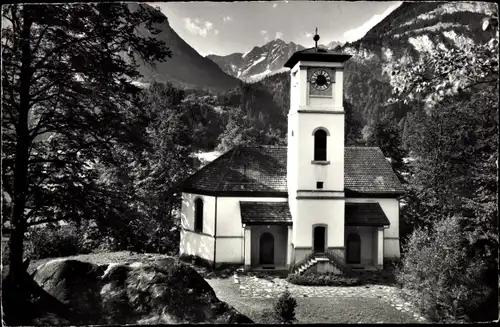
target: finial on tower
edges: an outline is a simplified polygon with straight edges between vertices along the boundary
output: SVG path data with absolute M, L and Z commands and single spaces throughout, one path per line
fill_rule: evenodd
M 317 51 L 318 45 L 317 47 L 317 43 L 320 38 L 320 36 L 318 34 L 318 30 L 317 26 L 315 30 L 315 34 L 313 38 L 313 39 L 315 42 L 315 47 Z

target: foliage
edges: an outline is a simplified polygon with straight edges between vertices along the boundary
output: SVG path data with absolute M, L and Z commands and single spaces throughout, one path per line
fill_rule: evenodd
M 134 105 L 132 95 L 139 90 L 130 82 L 140 77 L 133 59 L 124 54 L 134 53 L 150 64 L 163 61 L 171 54 L 163 42 L 134 33 L 140 26 L 145 27 L 153 36 L 159 32 L 153 26 L 164 21 L 165 17 L 157 14 L 149 7 L 138 6 L 136 11 L 131 11 L 127 4 L 99 3 L 95 4 L 47 5 L 10 5 L 2 7 L 2 18 L 9 23 L 2 26 L 2 84 L 3 120 L 2 185 L 12 198 L 11 271 L 22 271 L 23 236 L 27 228 L 40 223 L 61 220 L 101 219 L 122 214 L 122 199 L 127 196 L 100 184 L 98 168 L 115 164 L 113 152 L 117 145 L 130 150 L 141 146 L 141 136 L 136 133 L 135 122 L 128 119 Z
M 224 132 L 219 137 L 219 144 L 217 148 L 218 151 L 226 151 L 236 146 L 276 145 L 284 145 L 285 141 L 282 130 L 273 128 L 273 127 L 252 119 L 241 110 L 234 110 L 227 112 L 227 123 Z
M 362 128 L 361 119 L 354 109 L 350 102 L 344 101 L 343 105 L 345 113 L 345 123 L 344 138 L 346 146 L 352 146 L 357 145 L 362 137 L 362 132 L 361 134 Z
M 402 263 L 402 267 L 397 271 L 397 280 L 409 289 L 417 291 L 411 300 L 417 307 L 434 320 L 444 321 L 442 320 L 452 319 L 478 306 L 492 290 L 487 288 L 483 283 L 478 283 L 487 268 L 485 261 L 479 256 L 471 256 L 469 252 L 473 245 L 467 235 L 463 222 L 466 218 L 460 217 L 450 217 L 436 222 L 430 229 L 418 228 L 411 236 L 405 248 L 405 256 Z
M 498 135 L 498 65 L 495 61 L 498 54 L 496 29 L 492 29 L 495 37 L 489 42 L 472 48 L 467 46 L 445 53 L 427 56 L 413 71 L 406 69 L 400 81 L 404 92 L 399 94 L 401 100 L 412 98 L 426 100 L 426 107 L 417 107 L 403 122 L 404 146 L 413 158 L 407 186 L 408 190 L 402 212 L 406 222 L 420 227 L 408 241 L 408 251 L 404 257 L 405 266 L 401 280 L 404 287 L 416 289 L 423 308 L 438 319 L 450 317 L 454 299 L 468 318 L 472 320 L 497 318 L 486 318 L 484 313 L 498 306 L 498 283 L 493 281 L 498 278 L 498 211 L 497 207 Z M 448 244 L 446 254 L 441 253 L 442 242 Z M 445 228 L 455 231 L 453 235 L 445 234 Z M 412 273 L 410 266 L 423 265 Z M 425 283 L 434 286 L 430 292 Z M 437 276 L 446 270 L 445 276 Z M 450 260 L 444 260 L 445 254 Z
M 290 107 L 290 76 L 289 72 L 285 72 L 276 74 L 267 76 L 258 83 L 263 85 L 269 92 L 273 97 L 274 101 L 281 110 L 284 118 L 287 115 Z
M 401 63 L 395 66 L 392 73 L 395 86 L 394 93 L 401 99 L 425 99 L 429 109 L 436 103 L 442 101 L 448 96 L 456 95 L 465 90 L 480 87 L 486 84 L 496 84 L 498 80 L 498 12 L 496 8 L 485 21 L 483 28 L 492 38 L 489 42 L 482 44 L 467 44 L 461 47 L 449 49 L 438 47 L 431 52 L 421 57 L 417 63 Z
M 389 113 L 381 117 L 376 121 L 366 126 L 363 130 L 366 145 L 379 147 L 387 158 L 390 158 L 392 167 L 401 182 L 404 183 L 407 175 L 409 173 L 408 168 L 404 161 L 404 160 L 408 155 L 408 151 L 403 147 L 402 133 L 401 129 L 394 119 L 391 110 Z
M 283 323 L 291 323 L 296 320 L 295 315 L 295 309 L 297 305 L 297 301 L 292 297 L 288 289 L 286 289 L 280 296 L 277 301 L 274 305 L 274 314 L 277 320 Z
M 356 277 L 351 277 L 329 273 L 319 274 L 321 273 L 307 273 L 305 274 L 292 274 L 287 277 L 287 281 L 294 284 L 298 285 L 317 286 L 356 286 L 361 284 L 361 280 Z
M 87 247 L 81 235 L 75 226 L 70 225 L 62 226 L 48 225 L 45 227 L 31 227 L 26 234 L 26 253 L 30 258 L 35 259 L 51 258 L 75 255 L 80 254 L 88 253 L 92 250 Z
M 137 130 L 142 136 L 142 143 L 139 149 L 130 150 L 118 144 L 113 148 L 117 164 L 113 166 L 102 167 L 100 184 L 117 191 L 120 197 L 121 215 L 113 215 L 97 221 L 101 235 L 108 235 L 112 240 L 114 250 L 132 250 L 140 252 L 176 252 L 179 233 L 175 225 L 175 214 L 180 208 L 180 184 L 194 169 L 196 161 L 191 154 L 197 142 L 193 139 L 196 135 L 190 127 L 193 123 L 193 117 L 183 104 L 184 92 L 169 85 L 156 83 L 141 92 L 137 100 L 141 109 L 130 112 L 131 120 L 137 122 Z
M 409 139 L 413 153 L 418 157 L 413 166 L 414 174 L 411 179 L 415 199 L 419 198 L 420 206 L 416 209 L 421 216 L 421 220 L 431 222 L 436 219 L 432 216 L 443 214 L 447 215 L 460 212 L 467 216 L 471 215 L 493 222 L 496 215 L 496 209 L 492 205 L 495 201 L 497 189 L 496 180 L 498 135 L 498 95 L 494 86 L 491 90 L 468 96 L 450 98 L 439 105 L 430 115 L 416 114 L 412 117 L 412 133 Z

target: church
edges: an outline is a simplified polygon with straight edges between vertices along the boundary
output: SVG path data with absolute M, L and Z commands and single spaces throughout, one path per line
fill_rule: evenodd
M 285 270 L 296 273 L 308 271 L 342 273 L 349 269 L 382 269 L 384 259 L 398 258 L 400 254 L 399 227 L 399 200 L 404 191 L 388 160 L 378 147 L 344 147 L 345 113 L 343 107 L 343 71 L 345 62 L 350 59 L 350 55 L 319 48 L 315 35 L 316 46 L 294 53 L 285 64 L 291 75 L 290 109 L 288 115 L 287 146 L 235 147 L 202 168 L 183 182 L 182 193 L 180 255 L 200 258 L 216 266 L 227 264 L 241 265 L 247 270 Z

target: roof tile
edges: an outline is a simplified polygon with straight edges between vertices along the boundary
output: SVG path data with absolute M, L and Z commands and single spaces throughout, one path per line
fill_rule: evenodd
M 345 224 L 349 226 L 389 226 L 390 222 L 384 212 L 379 203 L 345 203 Z
M 287 193 L 287 147 L 279 146 L 258 146 L 256 147 L 236 147 L 225 153 L 201 169 L 186 180 L 183 185 L 185 189 L 208 191 L 225 191 L 278 192 Z M 405 191 L 380 149 L 376 147 L 346 147 L 344 162 L 344 187 L 346 192 L 378 194 L 400 194 Z
M 292 224 L 292 219 L 289 209 L 288 202 L 258 202 L 240 201 L 240 207 L 242 222 L 246 224 Z

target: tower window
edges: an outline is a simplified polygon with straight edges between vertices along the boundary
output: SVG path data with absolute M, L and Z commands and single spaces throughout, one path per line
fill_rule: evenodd
M 327 159 L 327 133 L 326 131 L 322 129 L 318 129 L 314 134 L 314 160 L 317 161 L 326 161 Z
M 316 184 L 316 188 L 319 189 L 323 189 L 323 182 L 317 182 Z

